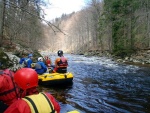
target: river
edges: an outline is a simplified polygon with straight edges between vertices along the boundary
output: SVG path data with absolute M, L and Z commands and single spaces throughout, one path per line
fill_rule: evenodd
M 68 59 L 69 64 L 68 71 L 73 73 L 74 77 L 73 82 L 73 84 L 66 86 L 58 86 L 54 87 L 48 86 L 50 87 L 39 86 L 39 90 L 43 91 L 47 91 L 51 93 L 56 99 L 59 103 L 61 107 L 61 113 L 66 113 L 67 111 L 76 110 L 80 111 L 80 113 L 150 113 L 150 71 L 149 67 L 143 67 L 132 65 L 123 64 L 119 64 L 111 59 L 104 57 L 87 57 L 79 55 L 70 55 L 66 54 L 65 57 L 69 58 Z M 58 57 L 56 55 L 52 55 L 50 56 L 53 62 L 56 57 Z

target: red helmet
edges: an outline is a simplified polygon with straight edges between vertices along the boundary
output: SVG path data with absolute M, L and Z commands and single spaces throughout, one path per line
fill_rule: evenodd
M 34 69 L 28 68 L 22 68 L 18 70 L 14 75 L 14 79 L 16 83 L 18 86 L 19 87 L 24 90 L 34 87 L 38 86 L 38 75 Z

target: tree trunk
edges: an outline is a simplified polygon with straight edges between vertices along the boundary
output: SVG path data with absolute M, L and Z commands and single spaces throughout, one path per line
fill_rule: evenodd
M 1 0 L 0 3 L 0 41 L 1 39 L 0 44 L 0 48 L 2 46 L 3 34 L 4 20 L 5 7 L 4 2 L 5 4 L 5 0 Z
M 149 47 L 147 48 L 150 48 L 150 20 L 148 19 L 150 19 L 149 15 L 150 17 L 149 12 L 149 0 L 147 0 L 147 5 L 146 9 L 147 17 L 147 32 L 148 44 Z

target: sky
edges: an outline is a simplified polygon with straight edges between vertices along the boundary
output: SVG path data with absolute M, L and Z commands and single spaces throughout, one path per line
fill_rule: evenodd
M 48 6 L 46 7 L 44 7 L 44 11 L 46 15 L 45 14 L 45 19 L 49 21 L 50 20 L 55 19 L 57 17 L 61 17 L 62 14 L 69 14 L 75 11 L 75 12 L 80 10 L 85 6 L 85 2 L 84 1 L 86 0 L 44 0 L 46 1 Z

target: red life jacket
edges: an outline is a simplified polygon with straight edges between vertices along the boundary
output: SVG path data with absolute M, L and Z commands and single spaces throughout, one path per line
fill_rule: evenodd
M 60 67 L 54 67 L 56 68 L 52 71 L 55 72 L 62 73 L 66 73 L 67 71 L 68 62 L 66 58 L 64 57 L 60 57 L 60 61 L 56 63 L 58 64 L 57 65 Z
M 51 65 L 51 60 L 49 59 L 46 60 L 46 65 L 49 66 Z
M 5 104 L 9 105 L 13 103 L 13 102 L 17 100 L 18 96 L 17 98 L 18 88 L 17 90 L 15 83 L 14 85 L 13 75 L 14 77 L 14 72 L 13 72 L 8 69 L 4 70 L 0 70 L 0 100 L 4 102 Z
M 60 66 L 60 68 L 63 67 L 67 67 L 68 65 L 67 59 L 65 57 L 61 57 L 59 63 L 58 61 L 58 66 Z

